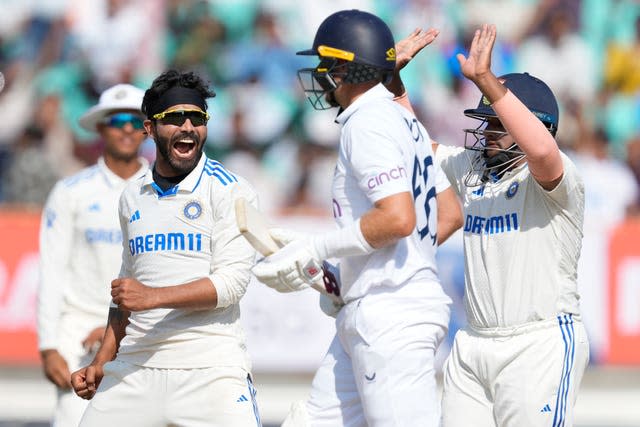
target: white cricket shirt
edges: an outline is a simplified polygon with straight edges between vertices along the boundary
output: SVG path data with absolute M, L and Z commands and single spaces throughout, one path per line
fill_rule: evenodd
M 561 313 L 579 313 L 577 286 L 577 264 L 581 247 L 584 204 L 584 185 L 569 157 L 561 153 L 564 170 L 562 181 L 551 191 L 543 190 L 530 173 L 526 163 L 507 173 L 497 182 L 490 181 L 479 187 L 465 187 L 464 178 L 471 167 L 465 148 L 440 145 L 436 151 L 437 159 L 462 200 L 465 220 L 463 236 L 465 259 L 465 305 L 467 318 L 471 326 L 481 328 L 512 327 L 535 321 L 552 318 Z
M 343 227 L 351 224 L 374 206 L 376 201 L 398 193 L 409 192 L 414 196 L 417 221 L 416 229 L 412 234 L 389 246 L 376 250 L 369 255 L 347 257 L 340 259 L 341 285 L 343 298 L 348 302 L 362 297 L 375 287 L 398 287 L 410 281 L 422 282 L 432 295 L 445 301 L 450 301 L 440 288 L 435 258 L 437 243 L 437 218 L 436 195 L 450 186 L 442 170 L 434 164 L 430 138 L 426 130 L 408 110 L 393 101 L 393 95 L 381 83 L 362 95 L 335 119 L 342 125 L 338 160 L 334 174 L 332 190 L 333 196 L 333 213 L 338 226 Z
M 216 309 L 201 310 L 160 308 L 131 313 L 125 335 L 120 344 L 118 359 L 133 364 L 156 368 L 199 368 L 217 366 L 237 366 L 250 370 L 250 363 L 246 352 L 244 334 L 239 321 L 239 301 L 246 291 L 251 275 L 250 270 L 255 258 L 255 251 L 241 235 L 236 224 L 234 199 L 241 196 L 256 205 L 256 194 L 244 179 L 229 172 L 218 162 L 203 155 L 195 169 L 180 183 L 164 192 L 154 183 L 150 169 L 143 177 L 126 188 L 120 200 L 119 212 L 124 241 L 122 270 L 119 277 L 133 277 L 149 287 L 175 286 L 208 276 L 212 280 L 218 295 L 218 305 Z
M 128 182 L 113 173 L 101 157 L 95 165 L 84 169 L 76 174 L 58 182 L 49 195 L 43 211 L 40 233 L 40 276 L 37 315 L 39 349 L 58 349 L 60 335 L 67 332 L 59 330 L 59 320 L 62 315 L 69 314 L 76 315 L 83 321 L 81 326 L 89 330 L 106 324 L 110 300 L 110 283 L 119 273 L 121 262 L 122 235 L 117 210 L 119 197 Z M 139 157 L 142 167 L 129 181 L 139 178 L 148 168 L 148 161 Z

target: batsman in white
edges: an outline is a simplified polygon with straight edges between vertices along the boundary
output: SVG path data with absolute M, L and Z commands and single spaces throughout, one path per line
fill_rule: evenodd
M 40 280 L 38 296 L 37 317 L 39 347 L 45 376 L 57 386 L 57 403 L 52 426 L 77 426 L 87 403 L 74 395 L 71 389 L 71 373 L 90 361 L 104 333 L 104 326 L 110 300 L 110 280 L 119 272 L 122 249 L 122 238 L 117 213 L 118 198 L 126 184 L 142 175 L 149 165 L 144 158 L 138 157 L 139 148 L 145 138 L 143 130 L 143 117 L 140 109 L 144 91 L 128 84 L 118 84 L 101 93 L 98 104 L 89 109 L 80 119 L 81 126 L 88 130 L 99 133 L 104 144 L 104 150 L 97 164 L 57 183 L 49 196 L 43 211 L 40 233 Z
M 315 109 L 341 107 L 335 120 L 342 126 L 338 160 L 333 179 L 333 213 L 339 229 L 322 235 L 312 234 L 297 238 L 295 234 L 274 230 L 274 238 L 289 241 L 286 246 L 254 267 L 253 272 L 260 281 L 282 292 L 305 288 L 322 274 L 321 262 L 330 258 L 338 258 L 340 291 L 345 303 L 336 316 L 336 335 L 314 378 L 309 401 L 295 405 L 283 425 L 290 426 L 435 426 L 440 418 L 434 366 L 435 353 L 448 328 L 450 299 L 443 291 L 438 277 L 435 259 L 436 246 L 461 224 L 458 202 L 442 171 L 435 165 L 429 134 L 413 114 L 394 101 L 392 93 L 385 88 L 396 68 L 396 51 L 391 31 L 381 19 L 369 13 L 357 10 L 344 10 L 328 16 L 317 31 L 312 48 L 298 54 L 318 56 L 320 60 L 318 67 L 299 70 L 300 82 Z M 450 227 L 438 228 L 439 216 L 447 206 L 451 220 Z
M 436 146 L 436 157 L 462 201 L 464 214 L 465 304 L 468 326 L 456 334 L 452 351 L 445 364 L 443 403 L 443 427 L 474 426 L 568 426 L 573 424 L 573 408 L 581 380 L 589 358 L 588 340 L 580 316 L 576 275 L 581 246 L 584 209 L 584 185 L 574 165 L 558 148 L 554 136 L 558 128 L 558 104 L 550 88 L 542 81 L 526 73 L 515 73 L 496 77 L 491 70 L 491 54 L 496 38 L 495 26 L 484 25 L 475 32 L 467 57 L 458 55 L 462 73 L 480 89 L 483 95 L 476 109 L 465 110 L 465 115 L 482 121 L 476 129 L 466 129 L 465 147 Z
M 92 399 L 82 419 L 80 426 L 210 426 L 239 427 L 261 426 L 250 373 L 251 368 L 239 319 L 239 302 L 249 282 L 256 253 L 241 235 L 236 226 L 234 207 L 235 197 L 243 197 L 255 204 L 256 194 L 246 182 L 203 153 L 207 132 L 207 99 L 215 95 L 205 82 L 194 73 L 168 70 L 156 78 L 143 97 L 142 110 L 146 117 L 144 128 L 156 143 L 156 162 L 144 176 L 127 186 L 120 197 L 119 217 L 124 240 L 120 275 L 110 283 L 112 300 L 107 329 L 101 346 L 91 364 L 73 373 L 72 384 L 79 397 Z

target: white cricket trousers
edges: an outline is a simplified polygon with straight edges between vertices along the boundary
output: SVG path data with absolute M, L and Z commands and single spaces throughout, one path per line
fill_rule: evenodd
M 439 283 L 422 283 L 408 285 L 383 293 L 374 293 L 344 306 L 336 318 L 336 334 L 326 355 L 314 378 L 309 400 L 306 406 L 309 424 L 313 427 L 401 427 L 437 426 L 440 418 L 440 405 L 435 376 L 435 351 L 447 332 L 450 312 L 449 305 L 450 299 L 442 292 Z
M 256 393 L 249 375 L 244 369 L 236 367 L 203 368 L 197 369 L 169 369 L 147 368 L 115 360 L 104 365 L 105 375 L 96 393 L 84 414 L 80 426 L 85 427 L 243 427 L 261 426 L 256 400 Z
M 563 314 L 554 319 L 537 322 L 515 328 L 487 331 L 467 329 L 458 331 L 450 354 L 445 363 L 442 406 L 443 416 L 443 427 L 465 427 L 470 426 L 485 427 L 542 427 L 573 426 L 573 409 L 581 380 L 589 359 L 589 345 L 583 323 L 570 314 Z

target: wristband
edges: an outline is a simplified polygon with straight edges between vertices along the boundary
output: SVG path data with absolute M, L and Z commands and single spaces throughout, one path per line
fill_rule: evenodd
M 354 223 L 348 226 L 322 235 L 318 235 L 314 237 L 313 245 L 319 260 L 325 260 L 332 257 L 340 258 L 346 256 L 368 255 L 375 250 L 366 240 L 360 228 L 360 219 L 357 219 Z

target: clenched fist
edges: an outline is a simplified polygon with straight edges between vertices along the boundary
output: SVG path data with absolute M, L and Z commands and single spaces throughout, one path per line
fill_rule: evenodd
M 119 278 L 111 281 L 111 294 L 113 302 L 118 305 L 119 309 L 130 311 L 141 311 L 151 309 L 155 307 L 155 295 L 154 288 L 145 285 L 133 278 Z
M 71 384 L 76 394 L 83 399 L 90 400 L 96 393 L 98 387 L 104 375 L 103 366 L 102 364 L 92 364 L 78 370 L 71 375 Z

